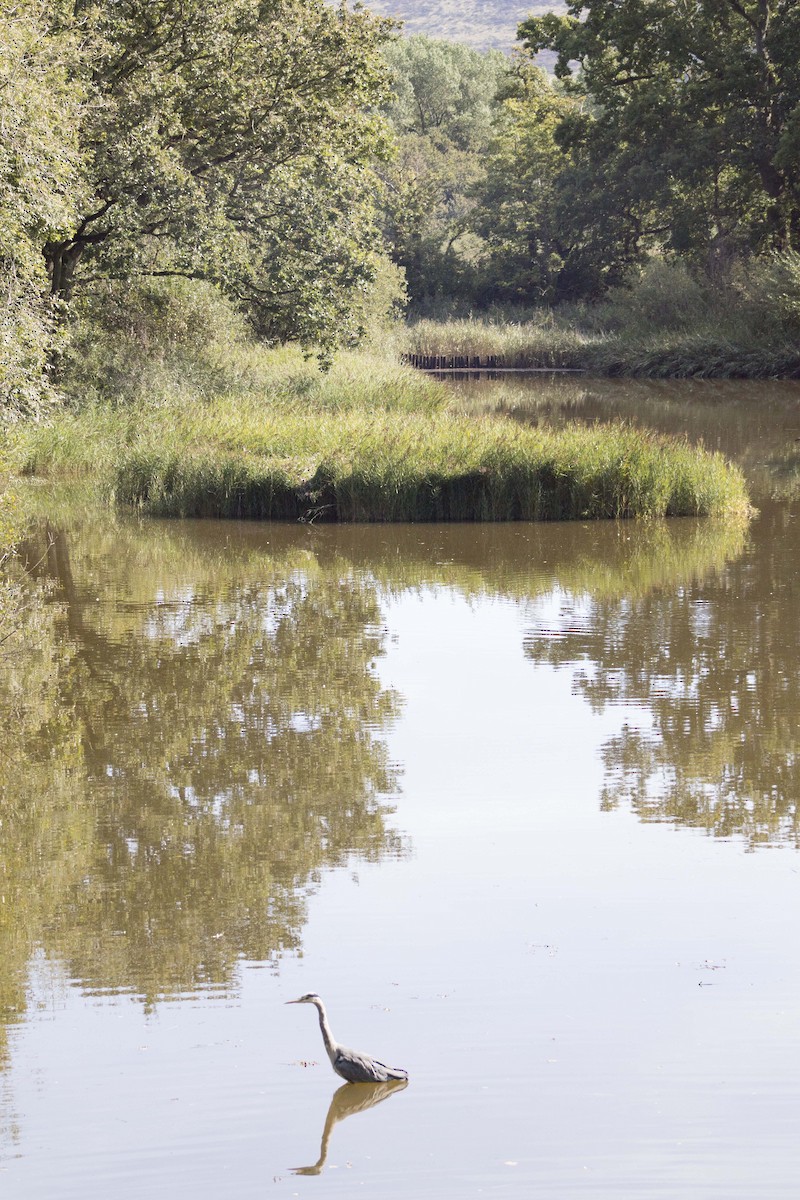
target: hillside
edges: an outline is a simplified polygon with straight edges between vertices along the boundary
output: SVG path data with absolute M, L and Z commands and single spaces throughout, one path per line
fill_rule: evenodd
M 562 0 L 535 0 L 531 4 L 520 0 L 461 0 L 460 4 L 451 0 L 368 0 L 367 7 L 377 14 L 395 17 L 403 22 L 404 32 L 408 34 L 418 33 L 468 44 L 478 49 L 492 48 L 507 51 L 515 46 L 517 26 L 528 16 L 566 8 Z

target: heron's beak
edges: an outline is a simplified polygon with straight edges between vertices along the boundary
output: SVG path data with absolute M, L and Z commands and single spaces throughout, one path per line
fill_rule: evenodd
M 301 1003 L 300 999 L 297 999 L 285 1002 L 285 1004 L 292 1004 Z

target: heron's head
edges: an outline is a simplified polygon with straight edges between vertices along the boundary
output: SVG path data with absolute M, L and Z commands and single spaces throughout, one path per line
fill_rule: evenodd
M 315 1004 L 320 1002 L 320 997 L 315 993 L 308 993 L 294 1000 L 286 1002 L 288 1004 L 297 1004 L 308 1003 Z

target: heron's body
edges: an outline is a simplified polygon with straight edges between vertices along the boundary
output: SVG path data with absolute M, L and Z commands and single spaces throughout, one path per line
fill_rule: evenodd
M 405 1069 L 391 1067 L 369 1056 L 340 1045 L 333 1038 L 324 1004 L 318 995 L 312 993 L 286 1003 L 311 1003 L 317 1008 L 320 1027 L 326 1051 L 335 1072 L 349 1083 L 368 1083 L 383 1082 L 408 1079 Z

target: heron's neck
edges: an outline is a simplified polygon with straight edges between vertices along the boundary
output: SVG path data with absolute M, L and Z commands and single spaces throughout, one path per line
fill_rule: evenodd
M 325 1008 L 321 1001 L 315 1003 L 318 1012 L 320 1027 L 325 1047 L 331 1062 L 333 1062 L 336 1056 L 336 1045 L 329 1025 Z

